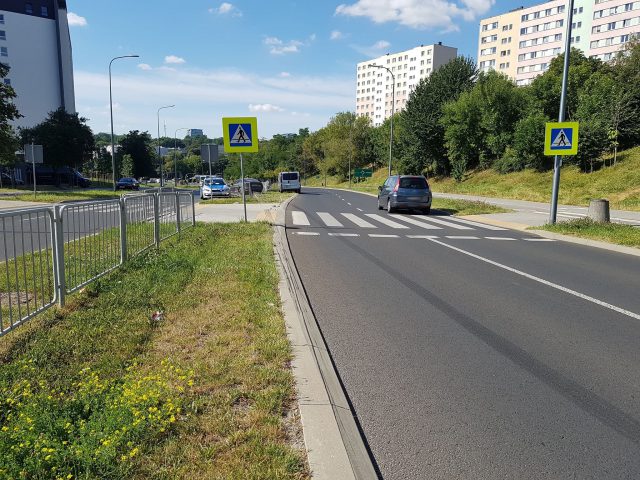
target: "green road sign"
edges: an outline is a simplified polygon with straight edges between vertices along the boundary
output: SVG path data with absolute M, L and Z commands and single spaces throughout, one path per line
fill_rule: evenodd
M 576 155 L 578 148 L 578 136 L 579 126 L 578 122 L 550 122 L 546 123 L 545 134 L 545 147 L 544 154 L 548 156 L 557 155 Z
M 368 178 L 372 177 L 373 171 L 372 169 L 356 168 L 354 171 L 354 177 L 359 178 Z

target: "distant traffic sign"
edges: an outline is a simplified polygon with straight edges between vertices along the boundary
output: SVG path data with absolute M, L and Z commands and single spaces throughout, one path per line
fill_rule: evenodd
M 545 133 L 545 146 L 544 155 L 576 155 L 578 148 L 578 140 L 579 122 L 551 122 L 546 124 Z
M 354 171 L 354 177 L 359 178 L 368 178 L 372 177 L 373 172 L 372 169 L 356 168 Z
M 222 119 L 223 125 L 223 134 L 225 151 L 230 153 L 237 152 L 258 152 L 257 118 L 253 117 L 227 117 Z

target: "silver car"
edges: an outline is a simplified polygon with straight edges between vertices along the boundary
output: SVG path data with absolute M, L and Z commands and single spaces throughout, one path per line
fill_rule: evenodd
M 394 175 L 388 177 L 384 184 L 379 187 L 378 199 L 377 200 L 379 210 L 386 208 L 389 213 L 399 209 L 415 209 L 420 211 L 425 214 L 429 214 L 432 201 L 432 195 L 427 180 L 424 176 L 404 175 Z

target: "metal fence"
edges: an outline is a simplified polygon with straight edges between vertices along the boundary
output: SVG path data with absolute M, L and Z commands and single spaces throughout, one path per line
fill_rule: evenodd
M 176 191 L 127 195 L 115 200 L 82 202 L 28 209 L 19 209 L 0 212 L 0 337 L 55 304 L 64 305 L 65 295 L 74 292 L 118 267 L 126 260 L 195 224 L 195 204 L 192 192 Z

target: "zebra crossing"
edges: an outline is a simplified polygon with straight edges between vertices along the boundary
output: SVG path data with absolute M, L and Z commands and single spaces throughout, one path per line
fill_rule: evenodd
M 453 240 L 479 240 L 512 241 L 521 240 L 535 242 L 548 242 L 554 240 L 537 237 L 529 237 L 517 238 L 506 236 L 490 236 L 492 232 L 508 231 L 507 228 L 496 226 L 450 216 L 442 218 L 433 216 L 416 215 L 364 213 L 358 214 L 343 212 L 339 213 L 319 212 L 308 213 L 294 209 L 291 213 L 291 223 L 296 229 L 292 234 L 307 237 L 317 237 L 323 234 L 318 231 L 301 230 L 301 227 L 339 229 L 343 228 L 356 231 L 342 232 L 326 232 L 329 237 L 356 237 L 365 236 L 369 238 L 386 239 L 393 239 L 403 237 L 413 239 L 428 239 L 439 238 L 438 235 L 418 235 L 412 234 L 398 235 L 402 232 L 392 233 L 368 233 L 367 231 L 378 229 L 384 229 L 401 230 L 407 233 L 422 230 L 427 230 L 433 233 L 441 233 L 441 238 Z M 479 236 L 484 229 L 488 236 Z M 356 233 L 357 229 L 363 229 L 362 233 Z M 459 231 L 460 235 L 448 235 Z

